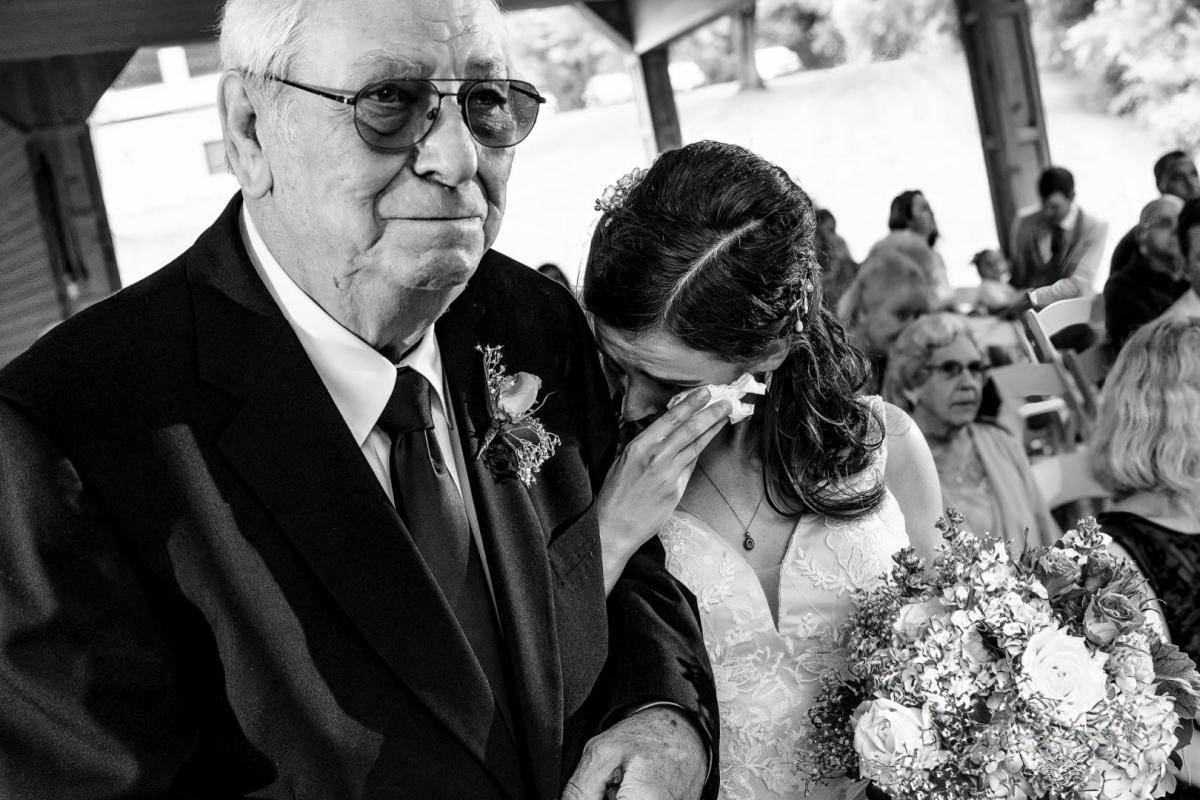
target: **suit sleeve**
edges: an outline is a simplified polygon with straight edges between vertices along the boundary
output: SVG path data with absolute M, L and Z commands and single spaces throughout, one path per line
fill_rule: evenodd
M 1088 294 L 1095 294 L 1094 283 L 1099 270 L 1105 245 L 1107 238 L 1108 226 L 1107 222 L 1093 218 L 1088 218 L 1087 229 L 1080 244 L 1081 248 L 1078 264 L 1072 276 L 1079 280 L 1084 292 Z
M 88 499 L 75 468 L 41 427 L 7 401 L 0 399 L 0 576 L 0 776 L 0 796 L 8 800 L 166 797 L 174 774 L 190 748 L 181 733 L 166 649 L 130 563 L 124 558 L 101 511 Z
M 656 536 L 635 552 L 608 598 L 609 654 L 597 688 L 598 716 L 608 725 L 646 704 L 674 703 L 693 719 L 708 744 L 714 764 L 718 743 L 718 721 L 715 689 L 694 598 L 665 568 L 665 551 Z M 576 373 L 572 381 L 587 392 L 579 401 L 589 411 L 586 424 L 593 440 L 591 466 L 594 486 L 598 491 L 615 451 L 615 417 L 606 381 L 601 373 L 591 333 L 580 314 L 573 336 Z M 718 786 L 716 769 L 711 769 L 703 797 L 715 797 Z

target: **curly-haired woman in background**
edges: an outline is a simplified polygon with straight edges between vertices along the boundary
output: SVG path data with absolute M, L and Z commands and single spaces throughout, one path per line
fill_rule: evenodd
M 1091 440 L 1093 473 L 1116 499 L 1108 511 L 1098 517 L 1104 530 L 1134 558 L 1161 602 L 1173 641 L 1200 663 L 1200 485 L 1200 318 L 1157 321 L 1140 329 L 1126 343 L 1107 378 L 1101 394 L 1099 417 Z
M 1200 318 L 1161 319 L 1140 328 L 1127 340 L 1108 375 L 1101 394 L 1099 415 L 1091 440 L 1092 469 L 1098 481 L 1113 494 L 1116 502 L 1096 519 L 1138 566 L 1158 600 L 1170 640 L 1200 664 L 1200 471 Z M 1188 784 L 1169 796 L 1178 799 L 1200 797 L 1200 746 L 1193 732 L 1193 742 L 1185 752 L 1184 777 Z
M 867 366 L 823 302 L 813 244 L 814 216 L 809 198 L 785 171 L 739 146 L 701 141 L 661 155 L 644 176 L 626 181 L 604 201 L 584 273 L 582 301 L 591 314 L 609 375 L 623 394 L 621 413 L 630 422 L 663 415 L 672 396 L 701 385 L 730 383 L 749 372 L 768 386 L 749 419 L 723 428 L 701 454 L 674 515 L 661 532 L 669 569 L 696 594 L 722 715 L 719 763 L 724 798 L 834 797 L 840 787 L 808 786 L 798 760 L 803 755 L 809 706 L 826 671 L 839 669 L 833 631 L 849 612 L 854 589 L 873 586 L 890 566 L 890 555 L 911 542 L 925 558 L 935 552 L 940 501 L 934 466 L 920 432 L 905 414 L 875 398 L 856 397 Z M 616 494 L 637 495 L 640 463 L 655 458 L 656 444 L 643 433 L 620 456 L 601 493 L 601 509 L 640 508 L 638 503 L 613 502 Z M 606 564 L 642 543 L 644 521 L 630 517 L 622 527 L 631 533 L 626 541 L 604 541 Z

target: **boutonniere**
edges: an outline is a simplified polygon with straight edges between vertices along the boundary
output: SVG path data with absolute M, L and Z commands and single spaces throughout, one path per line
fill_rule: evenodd
M 535 475 L 546 460 L 554 454 L 560 442 L 559 436 L 547 431 L 534 414 L 540 409 L 545 397 L 538 403 L 537 396 L 541 388 L 541 378 L 523 371 L 510 376 L 501 361 L 501 346 L 480 345 L 475 348 L 482 354 L 488 389 L 488 408 L 490 421 L 475 457 L 484 462 L 497 480 L 515 476 L 528 487 L 536 481 Z

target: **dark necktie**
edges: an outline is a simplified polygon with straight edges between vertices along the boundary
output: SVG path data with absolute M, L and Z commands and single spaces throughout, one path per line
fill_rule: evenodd
M 1056 272 L 1061 271 L 1063 264 L 1063 259 L 1065 254 L 1066 236 L 1066 231 L 1060 224 L 1055 224 L 1051 226 L 1050 249 L 1050 264 Z
M 396 384 L 377 425 L 391 437 L 391 476 L 396 508 L 460 624 L 502 708 L 507 714 L 507 693 L 498 628 L 478 548 L 474 545 L 462 497 L 449 474 L 450 465 L 444 460 L 436 440 L 431 412 L 431 385 L 422 375 L 405 366 L 398 370 Z

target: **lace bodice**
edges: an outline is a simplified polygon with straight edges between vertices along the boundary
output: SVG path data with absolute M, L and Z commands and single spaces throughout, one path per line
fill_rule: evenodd
M 878 512 L 850 523 L 809 516 L 802 517 L 794 529 L 782 560 L 778 591 L 778 629 L 757 576 L 740 551 L 695 516 L 678 511 L 659 534 L 666 550 L 667 568 L 696 595 L 705 642 L 714 672 L 721 721 L 720 742 L 721 798 L 725 800 L 759 800 L 808 797 L 838 798 L 857 788 L 848 781 L 838 785 L 809 784 L 797 763 L 809 728 L 808 710 L 825 671 L 846 669 L 834 646 L 834 632 L 850 612 L 853 589 L 873 587 L 891 566 L 890 555 L 908 544 L 903 515 L 889 492 Z M 875 481 L 882 475 L 887 454 L 882 446 L 872 466 L 857 479 Z

